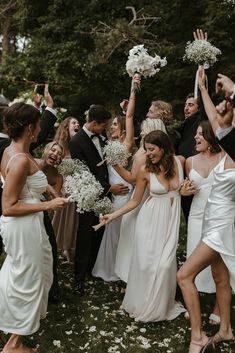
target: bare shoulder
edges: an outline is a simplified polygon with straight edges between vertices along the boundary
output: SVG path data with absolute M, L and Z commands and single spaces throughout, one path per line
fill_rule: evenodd
M 180 155 L 175 156 L 178 158 L 182 166 L 183 168 L 185 164 L 185 157 L 184 157 L 181 155 Z
M 22 153 L 16 154 L 7 153 L 4 157 L 5 157 L 2 162 L 2 167 L 3 171 L 5 168 L 5 172 L 6 174 L 9 170 L 16 171 L 23 169 L 27 170 L 28 171 L 29 164 L 29 160 L 26 154 Z
M 142 165 L 139 170 L 138 175 L 139 178 L 143 179 L 147 179 L 148 175 L 148 172 L 146 170 L 145 165 Z

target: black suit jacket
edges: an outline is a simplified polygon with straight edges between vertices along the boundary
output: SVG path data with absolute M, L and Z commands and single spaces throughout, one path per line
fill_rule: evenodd
M 222 148 L 226 151 L 231 158 L 235 161 L 235 128 L 233 128 L 226 136 L 219 140 L 218 141 L 218 142 Z
M 190 117 L 186 118 L 181 124 L 179 128 L 177 130 L 180 135 L 180 137 L 176 151 L 176 154 L 181 155 L 182 155 L 186 158 L 187 158 L 193 155 L 195 151 L 195 141 L 194 137 L 196 133 L 199 123 L 203 120 L 208 119 L 203 114 L 198 111 Z
M 108 179 L 108 172 L 106 163 L 104 163 L 98 167 L 97 164 L 101 162 L 101 158 L 94 144 L 91 139 L 82 128 L 77 134 L 73 136 L 69 144 L 70 153 L 72 158 L 81 160 L 85 162 L 91 172 L 96 178 L 100 183 L 104 189 L 104 194 L 106 194 L 110 188 L 110 185 Z

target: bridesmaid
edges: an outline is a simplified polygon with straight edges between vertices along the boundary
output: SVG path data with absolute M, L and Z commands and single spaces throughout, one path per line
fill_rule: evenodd
M 181 156 L 175 157 L 173 147 L 167 134 L 161 131 L 154 131 L 146 135 L 144 144 L 146 151 L 146 165 L 140 168 L 137 178 L 136 189 L 132 199 L 128 203 L 118 210 L 111 214 L 105 215 L 100 219 L 107 224 L 112 221 L 137 207 L 141 201 L 146 187 L 150 190 L 150 195 L 144 203 L 137 217 L 133 249 L 130 268 L 125 295 L 122 306 L 136 321 L 141 321 L 146 322 L 153 321 L 172 320 L 186 310 L 180 304 L 175 302 L 176 282 L 176 272 L 177 268 L 176 259 L 176 252 L 179 232 L 180 214 L 180 195 L 179 191 L 183 176 L 184 158 Z
M 235 342 L 235 338 L 232 331 L 230 314 L 231 296 L 231 287 L 235 292 L 235 245 L 234 241 L 235 189 L 235 164 L 229 156 L 225 156 L 221 161 L 214 169 L 214 181 L 211 192 L 206 205 L 203 222 L 202 231 L 202 239 L 191 255 L 179 270 L 177 276 L 178 282 L 181 288 L 186 306 L 189 313 L 191 326 L 191 340 L 188 353 L 198 353 L 206 351 L 207 347 L 211 345 L 215 346 L 218 342 Z M 196 276 L 210 264 L 212 267 L 212 272 L 216 286 L 216 296 L 220 311 L 220 326 L 218 331 L 213 338 L 208 338 L 202 328 L 200 304 L 198 292 L 194 282 Z M 205 73 L 202 68 L 199 72 L 199 85 L 205 110 L 214 132 L 220 127 L 218 121 L 223 121 L 225 114 L 219 108 L 214 106 L 206 89 L 205 82 Z
M 52 221 L 53 228 L 56 235 L 57 244 L 59 249 L 62 249 L 64 257 L 69 264 L 72 264 L 71 251 L 75 246 L 75 242 L 77 229 L 78 225 L 78 213 L 76 212 L 76 208 L 75 203 L 71 202 L 66 209 L 55 211 Z M 54 139 L 57 142 L 63 147 L 64 151 L 64 158 L 66 159 L 71 158 L 68 145 L 71 138 L 79 131 L 80 127 L 79 123 L 77 119 L 71 116 L 70 116 L 62 121 L 56 132 Z
M 95 264 L 92 273 L 93 276 L 101 278 L 106 281 L 115 281 L 119 280 L 118 276 L 115 274 L 114 269 L 116 254 L 120 233 L 121 218 L 106 227 L 103 236 Z M 132 80 L 129 102 L 127 108 L 126 117 L 114 117 L 110 130 L 110 135 L 111 139 L 116 139 L 120 141 L 120 143 L 125 144 L 129 152 L 131 152 L 134 142 L 134 127 L 133 123 L 135 102 L 135 93 L 132 88 L 134 83 L 140 85 L 140 77 L 137 73 Z M 125 195 L 116 195 L 112 194 L 112 199 L 113 209 L 118 209 L 129 200 L 133 189 L 132 185 L 122 178 L 120 174 L 115 169 L 113 166 L 108 165 L 109 181 L 110 185 L 118 184 L 122 184 L 129 188 L 129 192 Z
M 55 166 L 60 163 L 63 155 L 63 149 L 57 142 L 53 141 L 45 146 L 42 157 L 41 159 L 36 159 L 38 164 L 47 177 L 48 183 L 49 183 L 48 187 L 51 186 L 49 190 L 50 193 L 49 198 L 51 197 L 61 196 L 61 190 L 63 182 L 63 177 L 59 174 L 57 169 Z M 53 282 L 49 294 L 49 303 L 58 303 L 59 299 L 59 290 L 57 268 L 58 260 L 57 251 L 57 247 L 55 235 L 52 225 L 49 211 L 44 211 L 44 223 L 46 231 L 47 232 L 52 249 L 53 259 Z
M 195 147 L 197 155 L 190 157 L 186 160 L 186 174 L 189 180 L 193 182 L 197 189 L 197 191 L 193 198 L 190 210 L 188 222 L 187 249 L 187 258 L 188 258 L 201 240 L 202 222 L 205 208 L 212 186 L 214 179 L 214 169 L 224 155 L 217 143 L 210 124 L 207 120 L 200 122 L 195 137 L 196 145 Z M 200 273 L 198 275 L 195 279 L 195 284 L 198 290 L 198 291 L 206 293 L 215 293 L 215 285 L 211 271 L 211 267 L 208 267 Z M 217 303 L 216 304 L 213 311 L 209 318 L 212 325 L 220 322 L 219 311 Z
M 68 199 L 58 198 L 44 202 L 40 202 L 41 194 L 47 190 L 47 180 L 45 175 L 39 168 L 29 151 L 30 143 L 36 142 L 40 129 L 40 111 L 33 106 L 22 103 L 17 103 L 6 109 L 5 113 L 5 122 L 11 142 L 4 152 L 1 164 L 1 171 L 3 184 L 1 228 L 1 232 L 5 249 L 7 255 L 0 271 L 0 330 L 12 334 L 3 349 L 3 353 L 32 353 L 37 350 L 25 346 L 22 341 L 22 335 L 30 335 L 36 332 L 40 325 L 40 319 L 46 317 L 48 294 L 52 281 L 52 264 L 51 247 L 44 227 L 42 211 L 62 208 L 68 203 Z
M 120 233 L 116 257 L 115 268 L 115 273 L 122 281 L 127 282 L 129 272 L 131 256 L 132 252 L 135 229 L 136 219 L 140 209 L 145 201 L 149 195 L 148 189 L 146 188 L 141 202 L 138 207 L 131 211 L 126 214 L 122 217 Z M 147 118 L 142 122 L 141 127 L 141 140 L 140 147 L 134 156 L 133 163 L 131 171 L 129 171 L 124 168 L 120 166 L 115 166 L 115 168 L 124 179 L 135 185 L 138 173 L 141 167 L 145 165 L 146 161 L 146 152 L 143 145 L 144 137 L 149 133 L 156 130 L 160 130 L 166 132 L 164 124 L 161 119 L 155 119 Z

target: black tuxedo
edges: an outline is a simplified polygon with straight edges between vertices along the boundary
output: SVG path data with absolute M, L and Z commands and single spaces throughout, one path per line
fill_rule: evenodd
M 102 226 L 96 233 L 93 229 L 92 226 L 98 223 L 98 219 L 93 212 L 87 212 L 79 214 L 79 224 L 77 234 L 75 257 L 75 280 L 83 282 L 87 271 L 93 268 L 98 252 L 104 229 Z M 104 194 L 106 194 L 110 188 L 108 177 L 108 171 L 105 163 L 98 167 L 96 166 L 101 160 L 99 153 L 91 139 L 82 128 L 71 140 L 69 145 L 71 157 L 84 161 L 89 168 L 91 172 L 101 184 L 104 189 Z M 100 142 L 101 146 L 105 144 L 104 142 Z
M 233 128 L 226 136 L 219 140 L 218 141 L 219 145 L 226 151 L 231 158 L 235 161 L 235 128 Z

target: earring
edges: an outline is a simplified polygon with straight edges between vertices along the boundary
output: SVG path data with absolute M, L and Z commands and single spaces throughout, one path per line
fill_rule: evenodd
M 211 146 L 209 145 L 207 149 L 208 149 L 209 152 L 211 152 Z

